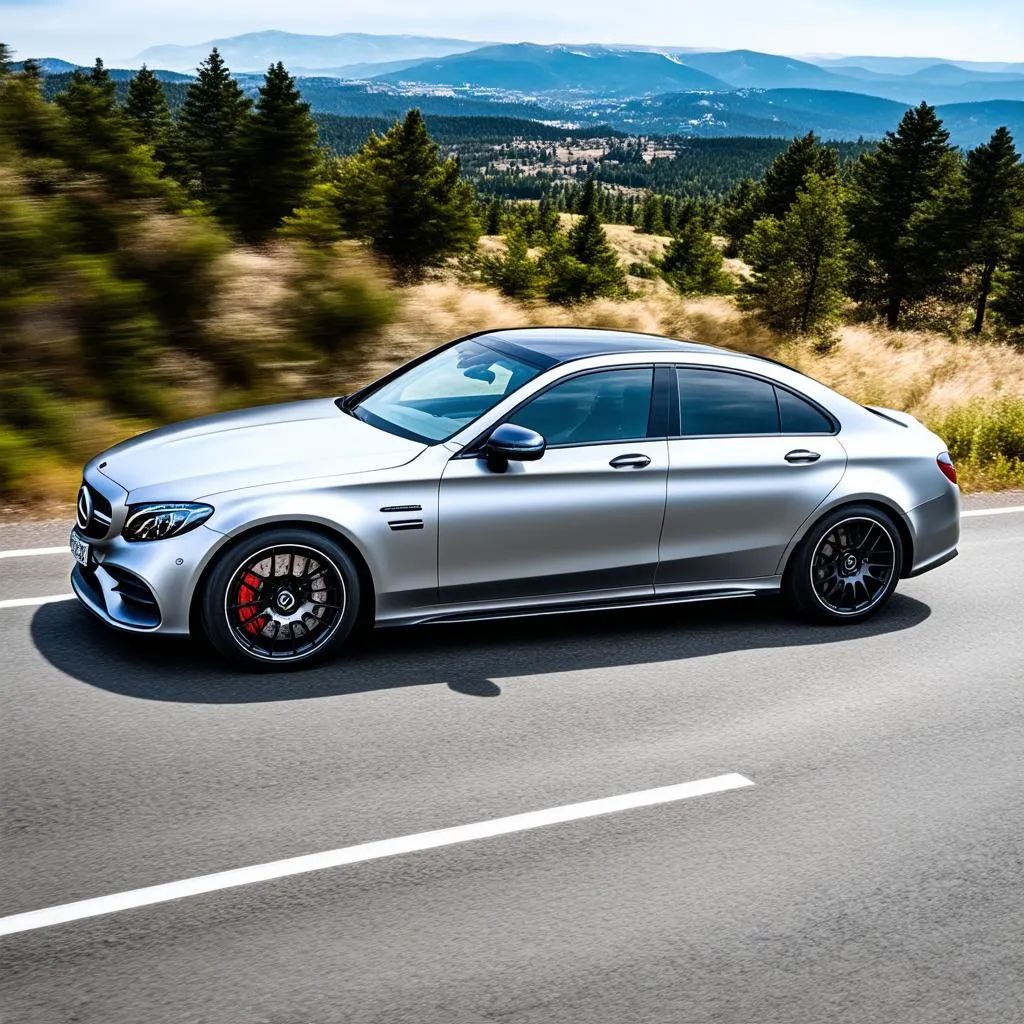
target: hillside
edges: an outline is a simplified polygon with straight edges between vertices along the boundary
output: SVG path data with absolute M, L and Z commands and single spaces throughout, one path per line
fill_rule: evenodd
M 721 89 L 729 87 L 722 80 L 683 64 L 676 58 L 653 52 L 612 50 L 601 47 L 574 48 L 523 43 L 488 47 L 414 65 L 401 71 L 377 76 L 382 81 L 404 81 L 440 85 L 457 85 L 469 83 L 476 87 L 507 90 L 528 94 L 549 93 L 553 94 L 576 93 L 600 96 L 638 96 L 678 89 Z

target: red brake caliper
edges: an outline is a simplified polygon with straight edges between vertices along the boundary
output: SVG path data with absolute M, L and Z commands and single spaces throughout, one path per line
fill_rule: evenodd
M 248 633 L 254 635 L 262 630 L 266 624 L 266 618 L 263 614 L 254 618 L 257 614 L 257 606 L 247 603 L 255 601 L 262 584 L 260 578 L 250 573 L 246 573 L 238 592 L 237 603 L 244 605 L 238 609 L 239 619 Z

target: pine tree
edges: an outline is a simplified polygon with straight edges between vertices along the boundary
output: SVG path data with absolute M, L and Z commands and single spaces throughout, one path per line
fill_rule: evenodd
M 636 230 L 641 233 L 662 235 L 666 232 L 663 220 L 663 205 L 657 196 L 649 192 L 645 197 L 640 212 L 640 223 Z
M 756 209 L 758 218 L 763 216 L 784 217 L 810 173 L 815 173 L 824 178 L 834 178 L 839 170 L 834 148 L 823 147 L 812 130 L 804 136 L 795 138 L 787 149 L 776 158 L 765 173 L 762 184 L 762 193 Z
M 10 73 L 13 60 L 13 52 L 7 43 L 0 42 L 0 76 L 6 75 Z
M 1015 239 L 1004 269 L 996 274 L 997 290 L 991 304 L 994 311 L 1001 316 L 1005 324 L 1015 330 L 1024 330 L 1024 233 Z
M 64 112 L 68 138 L 65 144 L 65 157 L 74 168 L 99 173 L 120 196 L 137 196 L 150 195 L 160 191 L 158 180 L 159 169 L 148 152 L 138 150 L 122 110 L 116 103 L 116 85 L 104 67 L 102 61 L 98 60 L 88 73 L 78 70 L 73 72 L 67 89 L 57 97 L 57 104 Z
M 558 232 L 560 225 L 560 220 L 557 207 L 551 200 L 549 194 L 545 192 L 542 196 L 538 205 L 537 227 L 538 231 L 543 238 L 548 239 Z
M 834 182 L 811 172 L 787 214 L 780 220 L 771 216 L 758 220 L 745 245 L 744 254 L 753 269 L 753 278 L 744 288 L 746 304 L 758 309 L 767 324 L 783 332 L 827 337 L 844 301 L 847 276 L 847 226 Z
M 705 230 L 694 205 L 688 203 L 680 212 L 677 233 L 657 264 L 666 280 L 675 288 L 684 294 L 708 294 L 725 292 L 731 288 L 731 282 L 723 270 L 722 254 L 714 244 L 711 234 Z
M 588 178 L 579 200 L 580 218 L 566 235 L 555 235 L 541 258 L 541 269 L 547 280 L 546 294 L 551 301 L 568 304 L 592 299 L 601 296 L 616 297 L 626 293 L 626 277 L 617 255 L 609 242 L 598 214 L 597 187 L 593 178 Z
M 484 234 L 489 235 L 498 235 L 502 233 L 503 205 L 500 199 L 496 197 L 491 200 L 486 209 L 486 225 L 484 230 Z
M 965 250 L 968 261 L 978 272 L 974 302 L 975 316 L 972 330 L 976 335 L 981 333 L 995 273 L 1010 256 L 1017 231 L 1024 230 L 1024 168 L 1010 132 L 1004 127 L 999 127 L 987 143 L 980 145 L 968 153 L 964 169 L 965 197 L 963 225 L 967 236 Z
M 310 115 L 309 105 L 303 102 L 292 78 L 279 61 L 270 67 L 261 86 L 253 114 L 245 120 L 238 133 L 236 162 L 233 177 L 233 187 L 228 205 L 231 220 L 248 241 L 263 240 L 300 207 L 312 187 L 319 158 L 316 127 Z
M 725 255 L 732 257 L 737 256 L 745 238 L 749 235 L 758 216 L 763 200 L 763 186 L 749 178 L 745 178 L 734 187 L 726 199 L 721 216 L 721 229 L 727 240 Z
M 937 289 L 937 268 L 945 265 L 939 248 L 941 233 L 919 231 L 920 216 L 957 174 L 957 156 L 933 107 L 924 103 L 907 111 L 895 132 L 889 131 L 874 152 L 861 157 L 855 169 L 848 211 L 853 239 L 858 243 L 860 255 L 859 290 L 867 299 L 879 298 L 884 309 L 888 326 L 895 329 L 906 304 L 929 295 Z
M 393 265 L 401 278 L 417 278 L 427 267 L 439 265 L 450 256 L 475 248 L 481 227 L 475 216 L 475 202 L 472 186 L 460 177 L 459 163 L 454 159 L 439 160 L 439 146 L 430 138 L 420 110 L 412 109 L 382 137 L 373 133 L 361 150 L 341 164 L 336 196 L 341 225 L 350 235 L 368 240 L 374 249 Z
M 537 292 L 539 284 L 539 270 L 537 261 L 528 255 L 528 240 L 522 226 L 516 225 L 507 233 L 505 251 L 502 255 L 485 257 L 483 264 L 483 278 L 509 297 L 520 299 L 532 298 Z
M 250 114 L 251 103 L 230 73 L 218 51 L 215 47 L 198 69 L 197 80 L 189 86 L 179 117 L 181 144 L 190 184 L 219 211 L 223 212 L 229 194 L 235 163 L 238 137 Z
M 156 74 L 144 65 L 129 82 L 124 110 L 128 123 L 137 138 L 151 145 L 156 146 L 165 141 L 171 121 L 170 113 L 165 93 L 162 85 Z

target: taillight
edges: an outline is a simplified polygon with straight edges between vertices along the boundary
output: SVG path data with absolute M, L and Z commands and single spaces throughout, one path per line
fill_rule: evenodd
M 957 484 L 957 473 L 954 465 L 948 452 L 942 452 L 936 459 L 938 467 L 948 480 L 953 484 Z

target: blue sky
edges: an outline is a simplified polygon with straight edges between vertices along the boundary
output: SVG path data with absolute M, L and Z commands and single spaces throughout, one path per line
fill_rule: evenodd
M 0 37 L 24 56 L 57 56 L 83 62 L 101 54 L 109 63 L 126 60 L 147 46 L 162 43 L 195 43 L 218 37 L 272 28 L 322 34 L 350 31 L 423 34 L 506 41 L 642 43 L 717 48 L 747 48 L 794 55 L 814 53 L 939 56 L 954 59 L 1024 61 L 1024 0 L 732 0 L 722 3 L 663 0 L 635 6 L 620 0 L 470 0 L 377 0 L 355 3 L 350 0 L 99 0 L 0 0 Z

